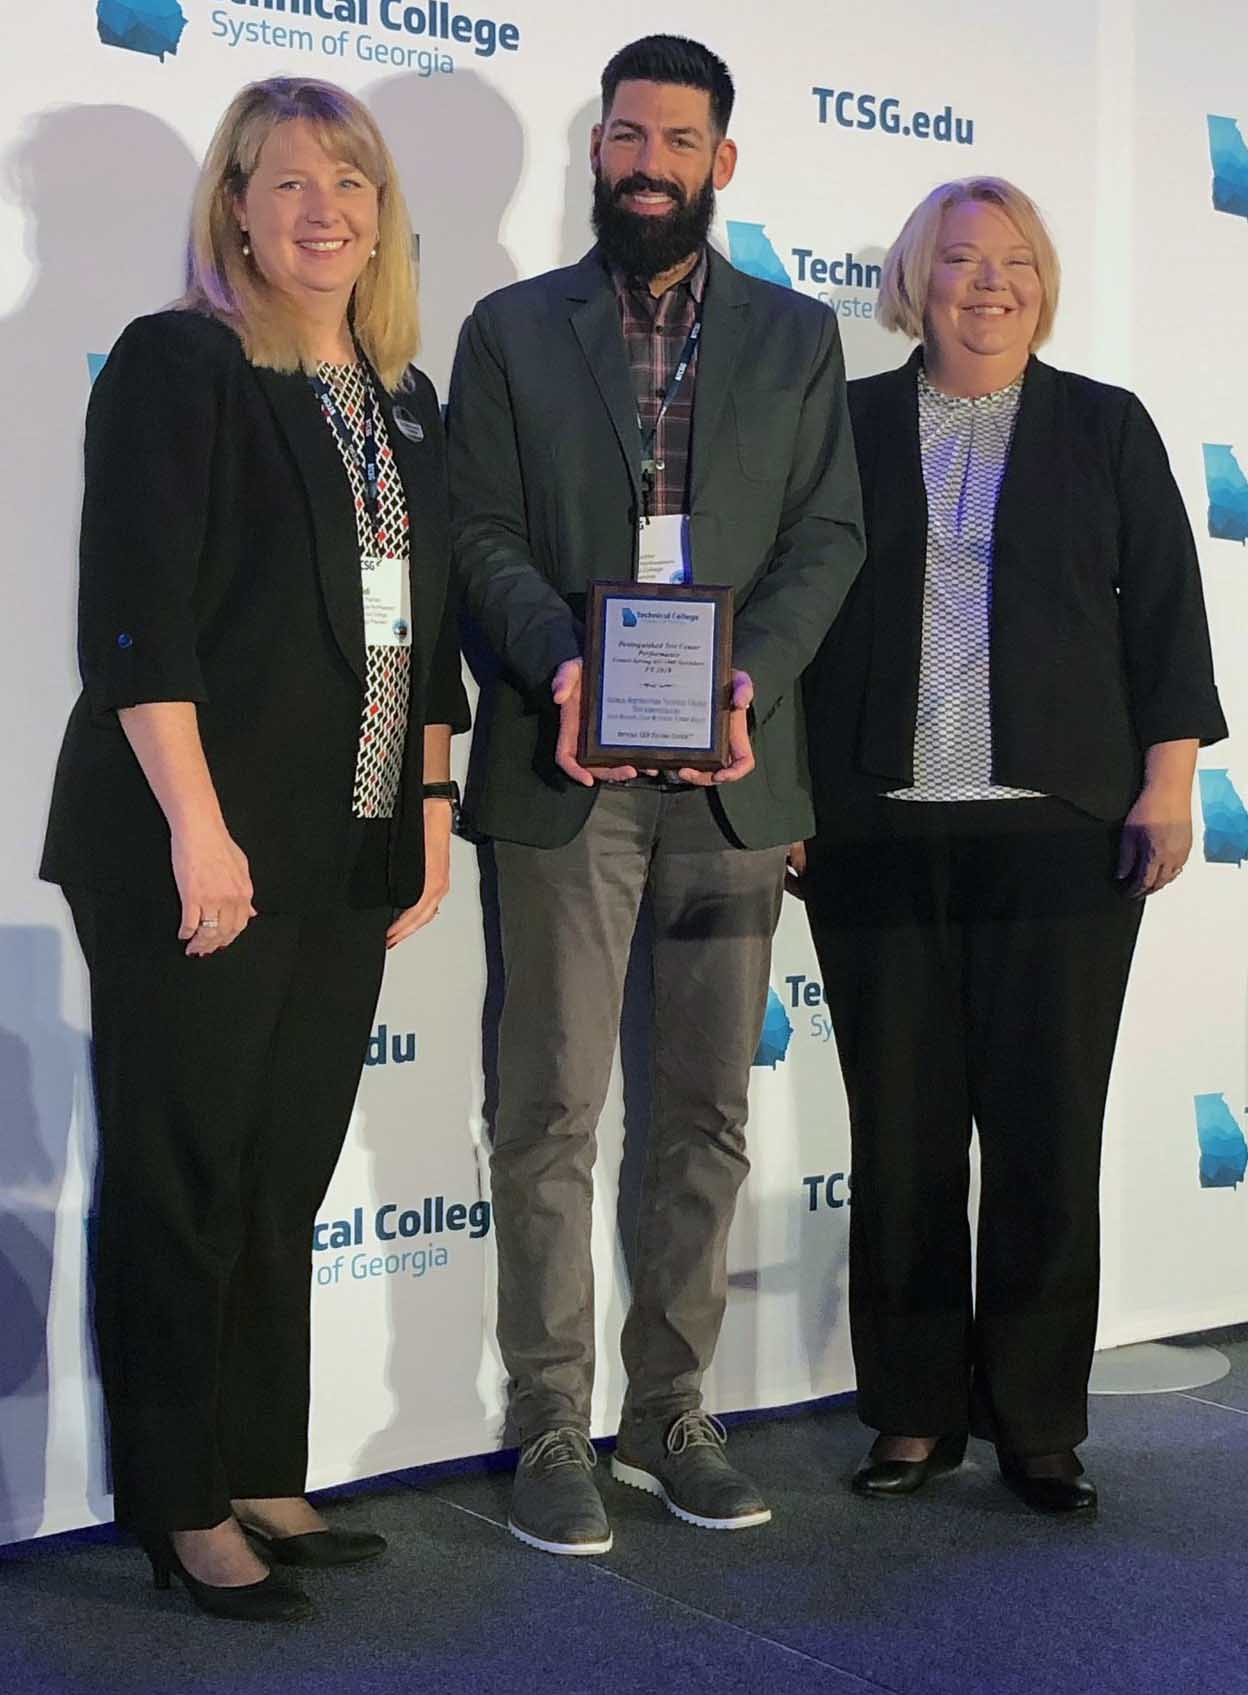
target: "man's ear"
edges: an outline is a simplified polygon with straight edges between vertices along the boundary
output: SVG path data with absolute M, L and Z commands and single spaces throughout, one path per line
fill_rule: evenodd
M 604 129 L 604 125 L 600 122 L 595 123 L 591 131 L 590 142 L 590 159 L 593 170 L 597 173 L 599 166 Z
M 736 143 L 726 137 L 717 146 L 713 162 L 712 177 L 714 187 L 718 192 L 728 186 L 735 173 L 738 155 Z

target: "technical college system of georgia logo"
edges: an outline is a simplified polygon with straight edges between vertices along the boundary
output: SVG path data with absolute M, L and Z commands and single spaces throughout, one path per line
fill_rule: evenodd
M 97 0 L 97 27 L 100 40 L 103 44 L 157 57 L 163 62 L 166 54 L 176 55 L 187 20 L 177 0 Z

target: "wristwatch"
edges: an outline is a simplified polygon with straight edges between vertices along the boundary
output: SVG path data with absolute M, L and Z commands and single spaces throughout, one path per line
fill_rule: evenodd
M 461 792 L 457 782 L 451 781 L 424 783 L 422 792 L 424 800 L 447 800 L 451 804 L 452 833 L 459 834 L 461 819 Z

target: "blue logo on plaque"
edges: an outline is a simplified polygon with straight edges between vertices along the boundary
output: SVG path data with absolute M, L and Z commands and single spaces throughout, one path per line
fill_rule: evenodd
M 187 20 L 177 0 L 97 0 L 97 29 L 101 43 L 157 57 L 163 62 L 166 54 L 176 55 Z
M 636 613 L 631 608 L 623 607 L 621 614 L 621 619 L 622 623 L 625 628 L 634 628 L 638 627 L 638 618 Z

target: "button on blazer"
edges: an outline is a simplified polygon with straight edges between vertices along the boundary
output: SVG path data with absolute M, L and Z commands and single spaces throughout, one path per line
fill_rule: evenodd
M 306 377 L 253 367 L 233 331 L 204 315 L 172 310 L 139 319 L 124 331 L 94 387 L 88 412 L 80 553 L 79 650 L 83 692 L 72 711 L 57 767 L 40 875 L 50 880 L 159 898 L 173 891 L 168 827 L 120 725 L 116 709 L 145 702 L 191 700 L 227 827 L 249 860 L 258 910 L 311 910 L 344 897 L 357 841 L 350 810 L 367 671 L 355 507 L 339 450 Z M 449 536 L 442 427 L 434 390 L 415 372 L 410 387 L 392 395 L 376 387 L 409 512 L 412 633 L 409 719 L 399 801 L 390 832 L 389 893 L 396 907 L 415 903 L 423 887 L 422 731 L 426 722 L 468 727 L 449 578 Z

